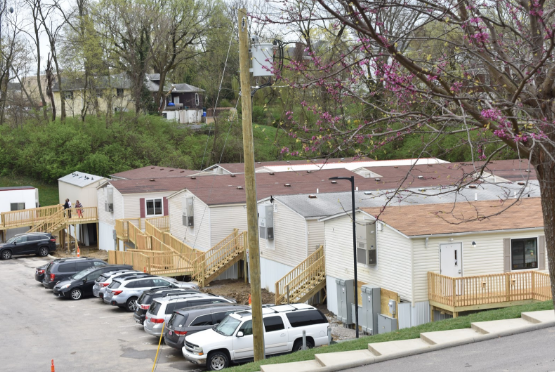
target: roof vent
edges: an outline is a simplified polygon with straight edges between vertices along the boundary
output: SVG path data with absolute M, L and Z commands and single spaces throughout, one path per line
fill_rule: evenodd
M 477 187 L 477 185 L 469 185 L 468 187 L 472 189 L 476 189 Z
M 312 171 L 311 170 L 307 170 L 307 173 L 312 173 Z
M 420 175 L 419 174 L 418 179 L 424 179 L 424 176 Z
M 155 169 L 155 167 L 151 167 L 151 169 Z
M 288 160 L 285 162 L 290 163 L 290 161 Z
M 151 182 L 154 182 L 156 180 L 154 179 L 150 179 Z
M 291 184 L 287 184 L 289 183 L 283 185 L 286 187 L 291 187 Z
M 317 196 L 313 194 L 310 194 L 308 197 L 312 199 L 317 198 Z
M 427 191 L 425 190 L 427 189 L 421 188 L 419 189 L 418 190 L 418 191 L 423 192 Z
M 181 172 L 180 170 L 180 173 L 184 173 L 183 169 Z
M 333 180 L 330 182 L 333 184 L 337 184 L 337 181 Z
M 399 168 L 397 167 L 399 166 L 394 166 L 395 169 Z
M 257 164 L 261 164 L 261 162 L 257 162 Z
M 342 158 L 339 160 L 343 161 L 346 159 Z
M 196 177 L 194 176 L 192 176 L 191 179 L 196 179 Z
M 243 189 L 243 187 L 241 186 L 237 186 L 237 189 Z
M 524 186 L 525 184 L 525 182 L 518 182 L 518 185 Z
M 273 172 L 269 172 L 269 175 L 274 175 L 276 173 Z
M 168 171 L 170 172 L 175 171 L 172 169 L 170 170 Z
M 532 171 L 528 169 L 523 171 L 526 172 L 530 173 Z
M 370 191 L 365 191 L 364 194 L 367 195 L 372 195 L 372 192 Z
M 375 181 L 379 182 L 380 180 L 381 182 L 381 178 L 375 178 Z
M 164 168 L 160 168 L 160 170 L 164 170 Z

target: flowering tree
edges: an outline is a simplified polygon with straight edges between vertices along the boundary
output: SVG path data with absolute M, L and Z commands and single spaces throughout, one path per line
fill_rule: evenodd
M 275 69 L 276 75 L 296 89 L 324 93 L 333 99 L 333 104 L 323 107 L 317 100 L 301 102 L 301 107 L 288 111 L 285 118 L 295 129 L 290 135 L 298 136 L 303 145 L 300 155 L 307 155 L 327 149 L 327 153 L 351 148 L 362 155 L 368 155 L 396 139 L 419 133 L 427 135 L 422 149 L 442 137 L 455 135 L 467 137 L 473 153 L 486 163 L 501 151 L 511 151 L 520 158 L 527 158 L 535 168 L 540 185 L 547 250 L 553 297 L 555 298 L 555 60 L 554 56 L 555 2 L 550 0 L 375 0 L 284 0 L 273 4 L 278 8 L 273 14 L 256 16 L 257 21 L 283 25 L 302 22 L 310 22 L 333 33 L 348 33 L 349 37 L 342 45 L 340 54 L 331 59 L 314 52 L 310 43 L 306 43 L 306 59 L 293 61 L 282 70 Z M 317 118 L 311 126 L 297 120 L 295 110 L 310 111 Z

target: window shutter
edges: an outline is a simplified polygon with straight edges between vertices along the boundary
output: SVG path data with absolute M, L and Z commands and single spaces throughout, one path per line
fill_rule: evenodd
M 145 218 L 145 198 L 140 198 L 140 216 L 141 218 Z
M 546 269 L 545 265 L 546 261 L 546 253 L 545 236 L 541 235 L 543 236 L 539 236 L 538 241 L 538 257 L 539 261 L 538 266 L 539 270 L 544 270 Z
M 504 272 L 510 272 L 511 270 L 511 239 L 509 238 L 505 238 L 503 239 L 504 259 Z
M 163 197 L 163 214 L 164 216 L 168 216 L 169 214 L 169 206 L 168 199 L 165 197 Z

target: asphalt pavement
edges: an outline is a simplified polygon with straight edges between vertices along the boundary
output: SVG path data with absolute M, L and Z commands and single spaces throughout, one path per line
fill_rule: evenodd
M 35 268 L 47 262 L 43 258 L 32 257 L 0 261 L 0 285 L 2 296 L 0 304 L 0 371 L 20 372 L 33 371 L 50 371 L 51 360 L 54 359 L 56 372 L 119 371 L 151 371 L 158 346 L 158 339 L 145 333 L 142 326 L 135 323 L 132 314 L 114 306 L 107 305 L 97 298 L 86 298 L 76 301 L 54 297 L 51 290 L 46 290 L 34 278 Z M 167 346 L 162 343 L 156 372 L 191 371 L 199 371 L 199 369 L 184 359 L 180 351 Z
M 502 371 L 551 372 L 555 371 L 555 327 L 548 328 L 495 339 L 486 341 L 478 342 L 417 355 L 383 362 L 346 370 L 352 372 L 397 372 L 401 371 L 414 372 L 451 372 Z

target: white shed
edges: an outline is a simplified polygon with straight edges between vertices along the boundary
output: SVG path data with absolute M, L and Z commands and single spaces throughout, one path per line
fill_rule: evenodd
M 30 186 L 16 186 L 12 187 L 0 187 L 0 213 L 35 208 L 39 207 L 39 192 L 37 188 Z M 6 240 L 17 234 L 25 232 L 30 228 L 27 227 L 18 227 L 20 228 L 6 229 L 2 236 L 4 240 Z
M 97 207 L 97 188 L 105 179 L 104 177 L 76 171 L 58 179 L 59 195 L 59 203 L 63 205 L 65 201 L 68 197 L 74 207 L 76 200 L 79 200 L 83 207 Z

